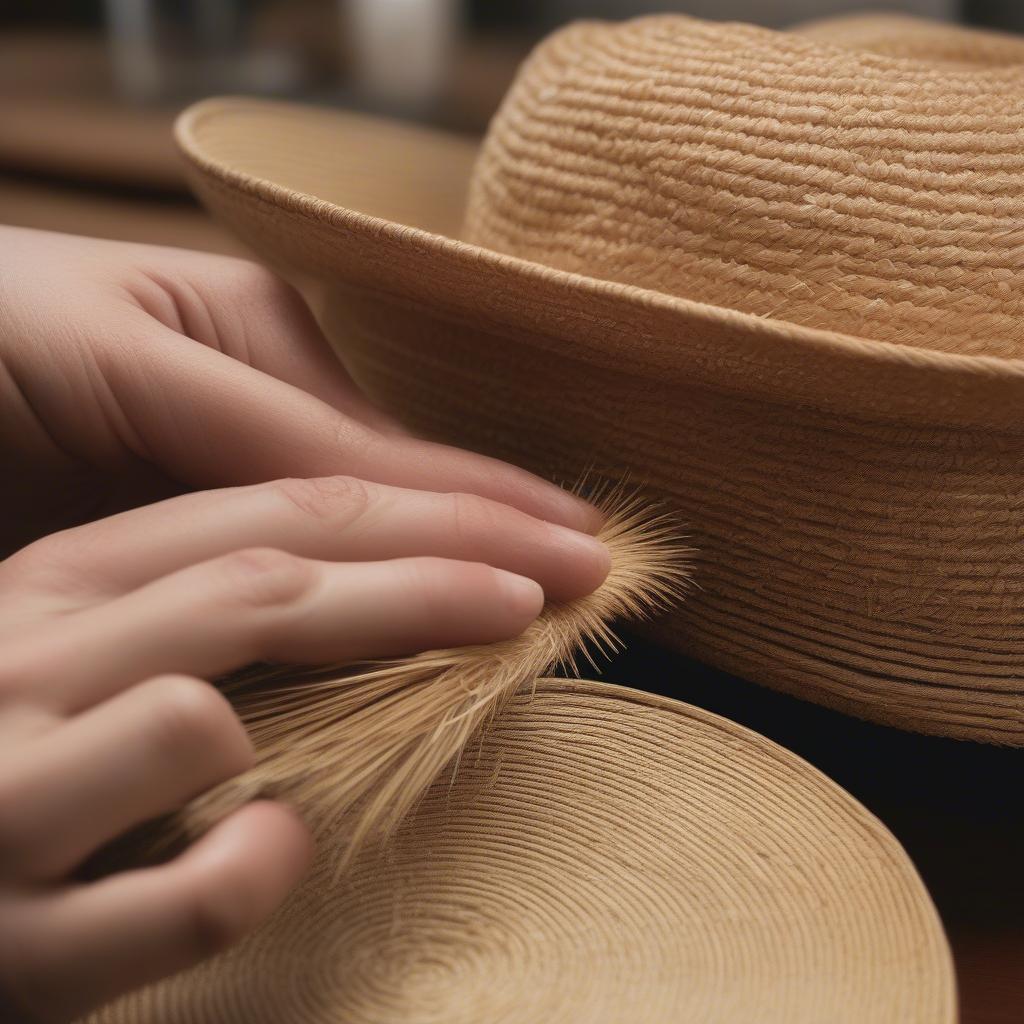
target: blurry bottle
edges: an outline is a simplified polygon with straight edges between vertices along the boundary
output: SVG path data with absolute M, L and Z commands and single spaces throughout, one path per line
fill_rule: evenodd
M 444 95 L 450 80 L 452 58 L 462 21 L 462 0 L 341 0 L 341 12 L 346 29 L 354 85 L 363 100 L 371 106 L 413 112 L 429 111 Z

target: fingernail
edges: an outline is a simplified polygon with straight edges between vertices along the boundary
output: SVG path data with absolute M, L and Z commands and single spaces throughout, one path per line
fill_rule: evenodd
M 502 570 L 497 570 L 499 585 L 510 607 L 520 616 L 534 618 L 541 613 L 544 603 L 544 593 L 542 587 L 532 579 Z

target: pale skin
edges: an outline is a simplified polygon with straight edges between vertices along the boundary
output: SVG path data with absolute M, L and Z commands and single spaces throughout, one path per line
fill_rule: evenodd
M 593 590 L 609 571 L 608 551 L 590 535 L 600 522 L 595 509 L 544 481 L 494 460 L 411 438 L 370 406 L 340 367 L 298 294 L 254 263 L 196 253 L 0 228 L 0 474 L 14 486 L 5 497 L 0 543 L 9 555 L 0 565 L 0 1015 L 6 1020 L 66 1022 L 116 995 L 189 966 L 236 941 L 277 907 L 305 872 L 312 853 L 308 831 L 293 809 L 266 800 L 246 806 L 168 864 L 81 882 L 75 872 L 92 853 L 133 826 L 182 804 L 251 765 L 254 754 L 244 729 L 213 683 L 219 675 L 256 660 L 322 664 L 514 637 L 537 616 L 545 599 L 567 600 Z

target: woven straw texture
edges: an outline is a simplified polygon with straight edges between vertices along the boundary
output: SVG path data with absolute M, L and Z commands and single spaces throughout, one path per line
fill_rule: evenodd
M 954 352 L 1015 356 L 1024 349 L 1024 104 L 1024 43 L 990 46 L 968 68 L 831 51 L 804 37 L 742 26 L 683 21 L 673 17 L 615 25 L 582 23 L 553 37 L 530 58 L 491 129 L 470 194 L 464 238 L 551 267 L 598 276 L 745 312 L 864 337 Z
M 177 129 L 196 191 L 247 243 L 286 271 L 314 275 L 327 285 L 325 326 L 355 376 L 374 398 L 423 432 L 571 480 L 585 466 L 643 482 L 691 524 L 701 592 L 654 628 L 667 643 L 747 678 L 871 719 L 921 731 L 1024 745 L 1024 434 L 1020 413 L 1024 399 L 1024 251 L 1024 45 L 1011 38 L 885 19 L 813 26 L 802 35 L 661 16 L 615 26 L 584 22 L 552 37 L 526 62 L 478 157 L 466 142 L 353 117 L 252 101 L 209 101 L 186 114 Z
M 367 851 L 338 883 L 328 847 L 306 885 L 270 923 L 233 953 L 98 1012 L 91 1024 L 514 1024 L 676 1024 L 680 1021 L 779 1024 L 945 1024 L 956 1017 L 949 953 L 933 908 L 907 857 L 889 833 L 847 794 L 806 763 L 756 734 L 687 705 L 608 685 L 550 680 L 512 702 L 450 777 L 440 780 L 384 853 Z

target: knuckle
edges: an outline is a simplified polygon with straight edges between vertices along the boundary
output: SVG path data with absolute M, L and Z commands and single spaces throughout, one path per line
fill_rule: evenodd
M 366 482 L 350 476 L 331 476 L 315 478 L 288 478 L 277 481 L 273 485 L 281 496 L 308 518 L 334 526 L 346 526 L 365 512 L 372 499 L 371 486 Z
M 499 526 L 499 514 L 496 504 L 476 494 L 458 492 L 448 495 L 451 511 L 453 530 L 458 539 L 464 541 L 472 541 L 493 531 Z
M 223 578 L 231 595 L 243 604 L 254 607 L 282 607 L 296 602 L 308 592 L 315 579 L 315 567 L 311 562 L 281 550 L 269 548 L 251 548 L 233 552 L 218 559 L 216 568 Z
M 453 562 L 442 557 L 426 556 L 408 558 L 405 563 L 408 584 L 411 589 L 418 592 L 432 592 L 438 590 L 447 590 L 452 576 Z
M 225 698 L 210 684 L 188 676 L 166 676 L 154 679 L 143 685 L 147 688 L 147 728 L 149 746 L 170 761 L 178 761 L 184 756 L 197 755 L 207 757 L 230 750 L 239 770 L 244 769 L 250 760 L 246 745 L 238 742 L 241 725 Z

